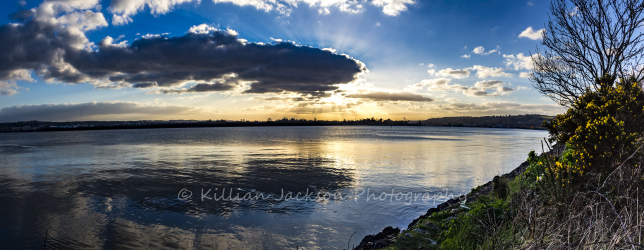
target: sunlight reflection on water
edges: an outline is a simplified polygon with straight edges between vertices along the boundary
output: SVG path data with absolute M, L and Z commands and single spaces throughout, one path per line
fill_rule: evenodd
M 404 227 L 412 220 L 440 202 L 416 200 L 412 202 L 366 199 L 366 194 L 356 199 L 356 192 L 367 190 L 375 194 L 392 193 L 436 194 L 446 192 L 457 195 L 513 169 L 525 160 L 529 151 L 540 149 L 539 140 L 547 135 L 546 131 L 468 128 L 422 127 L 256 127 L 252 128 L 209 128 L 18 133 L 0 134 L 0 205 L 0 248 L 40 248 L 47 232 L 48 246 L 55 248 L 220 248 L 338 248 L 345 247 L 350 236 L 355 231 L 351 244 L 358 244 L 362 237 L 379 231 L 386 226 Z M 328 192 L 348 195 L 348 199 L 302 200 L 255 199 L 249 200 L 200 200 L 201 189 L 232 190 L 236 193 L 251 193 L 279 197 L 285 192 Z M 180 200 L 177 193 L 183 189 L 193 192 L 191 199 Z

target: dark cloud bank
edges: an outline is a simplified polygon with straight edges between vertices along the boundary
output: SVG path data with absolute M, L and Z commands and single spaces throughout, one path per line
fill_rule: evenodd
M 19 70 L 32 70 L 43 79 L 71 83 L 100 82 L 102 87 L 120 87 L 129 86 L 138 88 L 163 87 L 177 87 L 186 82 L 199 83 L 189 89 L 169 90 L 161 93 L 206 92 L 231 90 L 243 82 L 252 82 L 245 93 L 271 93 L 287 91 L 316 95 L 324 91 L 337 90 L 337 85 L 351 82 L 366 69 L 364 64 L 347 56 L 316 48 L 285 43 L 270 44 L 248 43 L 238 38 L 236 32 L 217 30 L 211 28 L 177 37 L 162 35 L 138 39 L 130 43 L 115 43 L 113 38 L 107 37 L 92 47 L 83 32 L 106 25 L 101 14 L 88 11 L 74 13 L 80 16 L 77 22 L 62 24 L 53 17 L 40 17 L 39 11 L 20 11 L 9 16 L 20 23 L 0 26 L 0 81 L 12 81 L 12 72 Z
M 412 93 L 403 92 L 399 93 L 379 92 L 371 92 L 369 93 L 364 93 L 352 94 L 346 95 L 346 97 L 353 98 L 359 98 L 368 99 L 376 101 L 403 101 L 424 102 L 430 102 L 434 99 L 427 97 L 421 95 Z
M 85 118 L 93 120 L 104 120 L 105 117 L 109 120 L 114 120 L 114 117 L 121 117 L 124 115 L 130 115 L 139 118 L 135 120 L 163 118 L 164 117 L 176 117 L 178 118 L 201 112 L 198 108 L 170 105 L 148 105 L 132 102 L 92 102 L 90 103 L 66 104 L 48 104 L 30 105 L 7 107 L 0 109 L 0 122 L 9 122 L 34 120 L 49 121 L 67 121 L 80 120 L 82 113 Z

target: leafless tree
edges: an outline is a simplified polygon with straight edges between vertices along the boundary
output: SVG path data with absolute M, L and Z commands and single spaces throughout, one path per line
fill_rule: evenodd
M 588 91 L 593 91 L 599 89 L 599 83 L 595 81 L 600 77 L 608 75 L 619 78 L 634 76 L 639 83 L 644 77 L 642 64 L 644 45 L 642 36 L 644 0 L 552 0 L 550 7 L 550 20 L 547 24 L 542 43 L 546 47 L 543 52 L 537 51 L 532 55 L 534 67 L 531 79 L 535 88 L 561 105 L 569 106 L 578 98 Z

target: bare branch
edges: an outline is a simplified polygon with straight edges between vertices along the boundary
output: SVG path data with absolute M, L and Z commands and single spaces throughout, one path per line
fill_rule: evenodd
M 533 75 L 530 79 L 537 90 L 552 99 L 560 105 L 569 106 L 586 92 L 597 90 L 600 86 L 596 84 L 596 79 L 608 75 L 625 79 L 629 76 L 634 76 L 638 82 L 644 79 L 644 69 L 641 62 L 644 57 L 644 47 L 642 30 L 644 5 L 644 0 L 553 0 L 550 6 L 550 20 L 547 24 L 542 43 L 546 49 L 542 52 L 537 51 L 533 57 Z

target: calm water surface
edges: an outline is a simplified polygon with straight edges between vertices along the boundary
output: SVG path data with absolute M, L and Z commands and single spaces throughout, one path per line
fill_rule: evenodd
M 432 127 L 337 127 L 272 127 L 204 128 L 18 133 L 0 133 L 0 249 L 42 248 L 46 236 L 47 247 L 58 249 L 97 248 L 121 249 L 128 248 L 243 249 L 282 249 L 286 248 L 333 249 L 356 245 L 366 235 L 378 232 L 385 226 L 404 227 L 415 218 L 444 200 L 445 195 L 459 195 L 517 167 L 531 150 L 541 151 L 539 140 L 548 135 L 546 131 L 502 129 Z

